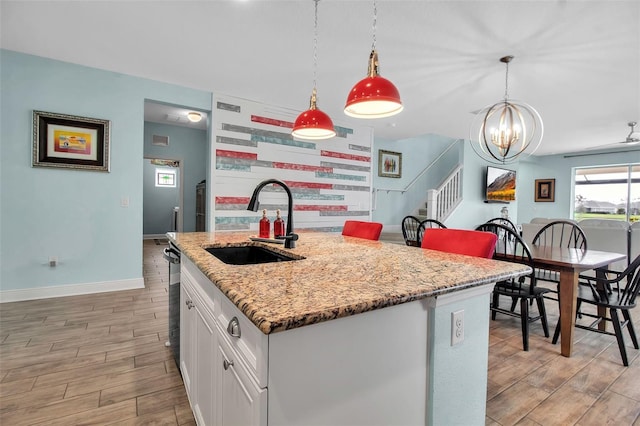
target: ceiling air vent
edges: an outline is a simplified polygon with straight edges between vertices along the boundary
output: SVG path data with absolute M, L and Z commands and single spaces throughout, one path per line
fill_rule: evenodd
M 169 144 L 169 138 L 168 136 L 154 135 L 152 137 L 152 145 L 164 146 L 168 146 Z

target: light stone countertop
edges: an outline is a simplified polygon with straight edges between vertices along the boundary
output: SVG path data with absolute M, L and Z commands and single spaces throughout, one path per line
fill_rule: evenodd
M 530 267 L 524 265 L 446 253 L 401 245 L 341 236 L 341 234 L 300 231 L 296 249 L 285 249 L 283 245 L 250 241 L 248 232 L 219 232 L 167 233 L 168 238 L 258 327 L 263 333 L 268 334 L 464 289 L 531 273 Z M 229 245 L 257 245 L 292 256 L 305 258 L 300 260 L 249 265 L 227 265 L 203 249 Z

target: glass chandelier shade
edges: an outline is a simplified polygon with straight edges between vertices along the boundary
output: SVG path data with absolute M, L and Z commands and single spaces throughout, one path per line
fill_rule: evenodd
M 318 0 L 314 0 L 315 7 L 314 24 L 314 77 L 312 94 L 310 100 L 310 106 L 308 110 L 301 113 L 295 120 L 292 132 L 292 136 L 297 139 L 318 140 L 328 139 L 337 136 L 331 119 L 328 115 L 317 108 L 317 91 L 316 87 L 317 73 L 317 49 L 318 27 Z
M 541 144 L 543 133 L 543 124 L 540 114 L 531 106 L 523 102 L 508 99 L 508 65 L 514 56 L 506 56 L 499 60 L 507 65 L 506 72 L 505 95 L 503 100 L 489 106 L 482 108 L 474 118 L 470 130 L 470 138 L 472 146 L 477 155 L 491 163 L 498 164 L 505 164 L 513 162 L 520 158 L 533 154 Z

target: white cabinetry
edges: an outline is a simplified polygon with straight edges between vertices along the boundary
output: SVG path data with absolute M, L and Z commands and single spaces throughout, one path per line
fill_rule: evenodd
M 206 296 L 201 294 L 195 280 L 188 272 L 182 271 L 181 282 L 181 369 L 185 386 L 198 425 L 214 425 L 216 387 L 215 367 L 212 359 L 217 349 L 217 334 L 212 310 L 213 304 Z
M 199 425 L 279 425 L 401 425 L 483 424 L 485 420 L 487 373 L 490 284 L 414 301 L 267 335 L 263 334 L 195 265 L 182 256 L 183 297 L 196 301 L 191 309 L 182 301 L 181 332 L 181 367 L 190 402 Z M 462 343 L 451 346 L 451 313 L 463 310 L 465 337 Z
M 218 349 L 216 355 L 216 368 L 218 373 L 217 404 L 216 408 L 218 425 L 266 425 L 267 403 L 267 390 L 260 387 L 236 352 L 232 348 L 226 338 L 220 337 L 218 341 Z
M 260 332 L 189 260 L 183 257 L 181 276 L 181 370 L 185 386 L 197 424 L 201 426 L 208 425 L 224 426 L 231 425 L 267 425 L 266 353 L 267 336 Z M 259 382 L 258 373 L 261 378 L 262 386 Z

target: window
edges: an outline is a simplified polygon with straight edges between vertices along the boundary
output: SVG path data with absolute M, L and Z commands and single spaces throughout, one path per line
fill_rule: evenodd
M 156 168 L 155 171 L 156 178 L 155 181 L 155 187 L 161 187 L 174 188 L 177 186 L 176 177 L 176 171 L 171 169 L 164 169 Z
M 609 166 L 586 168 L 579 168 L 575 170 L 574 185 L 575 200 L 574 219 L 579 220 L 589 218 L 597 218 L 620 219 L 633 222 L 640 220 L 640 164 Z

